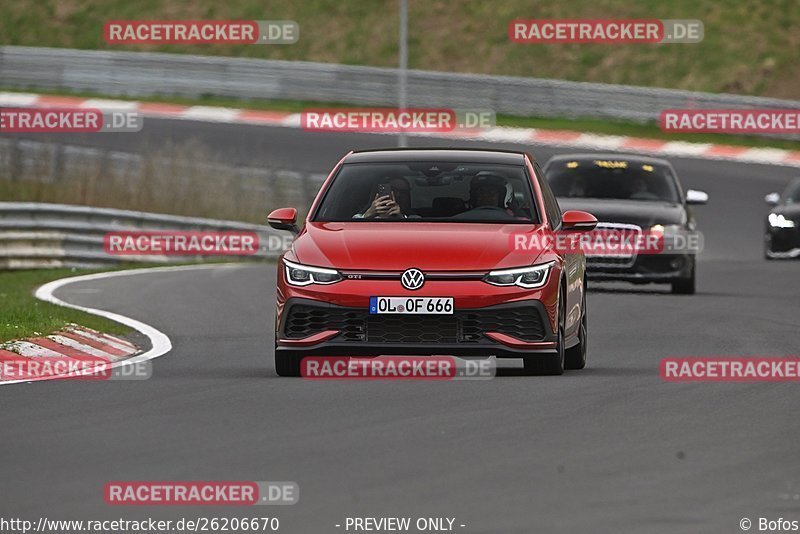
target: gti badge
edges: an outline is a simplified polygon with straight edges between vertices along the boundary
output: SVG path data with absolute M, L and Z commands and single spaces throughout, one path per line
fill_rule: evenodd
M 420 270 L 415 268 L 411 268 L 402 273 L 401 279 L 401 283 L 404 288 L 410 290 L 416 290 L 422 287 L 424 283 L 424 275 Z

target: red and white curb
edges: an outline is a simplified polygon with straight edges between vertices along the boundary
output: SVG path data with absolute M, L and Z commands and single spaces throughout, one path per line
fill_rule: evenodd
M 69 325 L 61 331 L 47 336 L 11 341 L 0 345 L 0 363 L 6 368 L 16 368 L 20 373 L 14 377 L 30 381 L 66 377 L 75 378 L 79 375 L 89 373 L 92 369 L 103 368 L 138 353 L 140 348 L 126 340 L 76 325 Z M 59 369 L 78 369 L 77 373 L 68 370 L 65 376 Z M 2 374 L 0 381 L 15 381 Z
M 144 352 L 138 352 L 134 345 L 126 340 L 77 326 L 71 326 L 58 333 L 49 336 L 9 342 L 11 350 L 0 348 L 0 365 L 4 361 L 17 362 L 22 358 L 67 358 L 84 361 L 89 360 L 104 364 L 104 369 L 110 369 L 142 363 L 164 355 L 172 350 L 172 343 L 168 336 L 155 328 L 142 322 L 113 312 L 71 304 L 56 298 L 53 293 L 68 284 L 135 275 L 173 271 L 204 269 L 236 268 L 241 266 L 235 264 L 214 264 L 208 265 L 175 266 L 135 269 L 75 276 L 50 282 L 37 289 L 35 296 L 41 300 L 106 318 L 128 326 L 148 338 L 150 343 L 150 349 Z M 57 379 L 57 376 L 31 376 L 14 380 L 1 380 L 0 386 Z
M 442 133 L 410 133 L 411 136 L 433 137 L 477 141 L 548 145 L 602 151 L 629 152 L 668 157 L 684 157 L 800 167 L 800 151 L 778 149 L 665 140 L 585 133 L 570 131 L 507 127 L 495 127 L 482 130 L 465 130 Z M 207 122 L 260 125 L 301 128 L 300 113 L 203 106 L 187 106 L 171 104 L 42 95 L 27 93 L 0 92 L 0 106 L 44 108 L 51 107 L 80 107 L 137 112 L 146 117 L 180 119 Z

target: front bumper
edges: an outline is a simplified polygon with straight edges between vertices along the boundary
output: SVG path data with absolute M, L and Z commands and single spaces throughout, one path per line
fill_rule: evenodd
M 665 254 L 638 255 L 632 262 L 624 262 L 619 260 L 617 265 L 587 258 L 587 275 L 590 280 L 599 281 L 627 281 L 637 283 L 668 283 L 678 279 L 688 278 L 692 276 L 696 256 L 688 254 L 679 255 Z
M 445 355 L 511 358 L 519 358 L 529 354 L 555 354 L 557 337 L 548 319 L 548 310 L 542 302 L 537 300 L 525 300 L 479 308 L 456 308 L 453 315 L 383 315 L 369 314 L 367 306 L 343 306 L 305 298 L 290 298 L 284 303 L 277 331 L 276 353 L 299 356 Z
M 768 228 L 766 238 L 766 255 L 771 258 L 779 259 L 800 258 L 800 228 L 792 228 L 788 229 L 782 228 Z

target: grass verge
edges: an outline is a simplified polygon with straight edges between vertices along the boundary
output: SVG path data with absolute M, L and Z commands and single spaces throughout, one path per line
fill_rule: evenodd
M 67 277 L 106 271 L 106 269 L 77 271 L 69 268 L 62 269 L 9 271 L 0 271 L 0 307 L 3 311 L 0 321 L 0 342 L 48 334 L 60 330 L 70 323 L 74 323 L 106 333 L 124 335 L 131 332 L 130 328 L 121 324 L 95 315 L 45 302 L 35 298 L 34 293 L 39 286 L 51 281 Z M 135 267 L 130 266 L 113 269 L 118 270 Z

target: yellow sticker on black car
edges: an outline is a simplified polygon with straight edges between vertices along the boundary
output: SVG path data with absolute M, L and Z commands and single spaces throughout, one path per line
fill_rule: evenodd
M 601 160 L 594 160 L 594 164 L 599 167 L 611 169 L 624 169 L 628 167 L 628 163 L 625 161 Z

